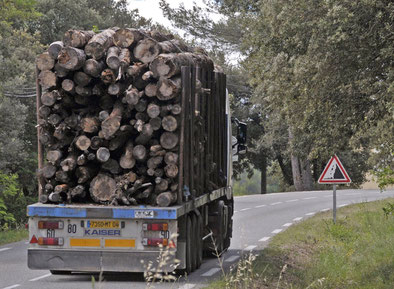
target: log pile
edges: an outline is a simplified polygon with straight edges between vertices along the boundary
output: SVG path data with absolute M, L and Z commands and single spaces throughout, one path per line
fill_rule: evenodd
M 63 41 L 58 41 L 51 44 L 46 52 L 38 56 L 36 64 L 39 71 L 38 78 L 42 91 L 38 113 L 39 117 L 39 139 L 45 150 L 45 163 L 39 172 L 39 177 L 46 181 L 42 186 L 41 202 L 92 202 L 116 205 L 146 205 L 169 206 L 176 202 L 179 178 L 180 123 L 183 116 L 181 100 L 181 83 L 180 72 L 181 66 L 194 66 L 203 65 L 213 67 L 213 63 L 201 49 L 196 50 L 167 35 L 163 35 L 156 31 L 114 28 L 105 30 L 97 34 L 91 31 L 70 30 L 65 33 Z

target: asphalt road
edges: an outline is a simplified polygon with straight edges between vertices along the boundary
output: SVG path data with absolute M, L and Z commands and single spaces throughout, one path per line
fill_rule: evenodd
M 332 191 L 313 191 L 311 192 L 299 192 L 244 196 L 235 198 L 234 232 L 231 247 L 222 257 L 222 262 L 225 270 L 238 261 L 241 255 L 250 251 L 257 253 L 267 245 L 271 237 L 295 223 L 312 216 L 321 211 L 332 209 Z M 92 288 L 92 276 L 88 274 L 75 274 L 68 276 L 51 275 L 48 271 L 35 271 L 27 269 L 27 240 L 21 242 L 0 246 L 0 289 L 23 288 L 51 289 L 56 288 Z M 205 258 L 202 267 L 186 278 L 181 278 L 175 283 L 167 283 L 155 284 L 148 288 L 179 288 L 183 289 L 202 288 L 211 280 L 220 276 L 221 272 L 218 259 L 214 258 Z M 394 196 L 394 190 L 381 193 L 376 190 L 338 190 L 337 195 L 337 204 L 338 208 L 354 203 L 370 201 Z M 130 275 L 104 275 L 104 281 L 95 283 L 95 288 L 146 288 L 147 286 L 141 273 Z

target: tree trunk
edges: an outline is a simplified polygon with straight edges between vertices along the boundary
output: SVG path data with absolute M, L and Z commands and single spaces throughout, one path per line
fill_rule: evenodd
M 177 198 L 177 197 L 176 193 L 168 192 L 163 192 L 156 197 L 156 204 L 160 207 L 167 207 L 176 202 Z
M 265 155 L 262 156 L 261 165 L 261 194 L 267 194 L 267 156 Z
M 92 58 L 87 60 L 86 61 L 83 68 L 84 72 L 89 75 L 96 78 L 100 77 L 101 74 L 105 67 L 105 66 L 104 62 L 95 60 L 95 59 Z
M 114 35 L 114 40 L 113 40 L 115 45 L 122 48 L 127 48 L 135 44 L 139 41 L 143 39 L 143 35 L 139 30 L 135 29 L 125 28 L 120 28 L 122 29 L 118 29 Z
M 44 70 L 43 72 L 42 70 L 38 76 L 38 78 L 43 89 L 48 90 L 56 87 L 57 83 L 57 78 L 55 73 L 49 70 Z
M 291 165 L 292 169 L 293 181 L 296 191 L 303 191 L 304 189 L 302 183 L 302 178 L 300 169 L 300 165 L 298 156 L 295 155 L 292 149 L 290 149 L 291 159 Z M 289 140 L 290 146 L 291 148 L 291 144 L 294 138 L 294 136 L 290 127 L 289 128 L 288 130 L 289 134 Z
M 109 68 L 115 70 L 119 69 L 120 63 L 119 55 L 120 53 L 120 48 L 115 46 L 109 48 L 107 53 L 106 62 Z
M 93 31 L 70 30 L 69 30 L 65 32 L 63 40 L 65 46 L 69 46 L 77 48 L 81 48 L 85 46 L 88 42 L 95 34 Z
M 41 54 L 36 58 L 36 63 L 37 67 L 40 71 L 49 70 L 50 70 L 54 67 L 55 63 L 55 61 L 49 53 L 50 52 L 45 52 Z
M 79 69 L 82 68 L 86 60 L 86 56 L 83 50 L 76 48 L 67 46 L 67 47 L 62 48 L 60 52 L 59 51 L 58 61 L 59 65 L 65 69 L 74 71 Z
M 133 51 L 134 55 L 134 57 L 144 63 L 149 63 L 155 59 L 155 57 L 159 55 L 161 51 L 161 49 L 157 41 L 147 38 L 144 39 L 138 42 Z
M 121 118 L 122 120 L 123 108 L 124 110 L 122 103 L 118 100 L 115 104 L 112 111 L 110 115 L 107 119 L 103 121 L 101 125 L 104 138 L 108 140 L 109 139 L 117 132 L 120 126 Z
M 308 191 L 313 190 L 313 181 L 311 171 L 310 163 L 308 159 L 301 159 L 300 161 L 301 169 L 302 181 L 303 185 L 303 189 Z
M 175 148 L 175 147 L 178 143 L 179 138 L 178 137 L 176 134 L 169 132 L 165 132 L 161 135 L 160 140 L 160 144 L 164 149 L 168 149 L 169 150 Z
M 55 60 L 59 59 L 58 58 L 59 53 L 64 46 L 64 43 L 61 41 L 58 41 L 51 43 L 48 49 L 48 52 L 51 57 Z
M 181 80 L 179 77 L 175 77 L 177 78 L 169 79 L 163 78 L 159 80 L 158 85 L 157 93 L 157 97 L 158 99 L 163 101 L 173 99 L 177 97 L 180 93 L 181 89 Z
M 114 179 L 109 176 L 105 174 L 98 174 L 92 181 L 90 184 L 90 194 L 93 200 L 99 203 L 102 203 L 109 202 L 116 191 L 116 183 Z
M 87 56 L 91 56 L 93 58 L 97 60 L 101 59 L 104 56 L 108 49 L 112 44 L 113 46 L 113 36 L 116 32 L 110 29 L 107 29 L 100 33 L 93 36 L 86 45 L 85 48 L 85 52 Z

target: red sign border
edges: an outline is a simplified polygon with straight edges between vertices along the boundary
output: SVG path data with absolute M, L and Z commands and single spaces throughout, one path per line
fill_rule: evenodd
M 327 164 L 325 168 L 318 181 L 318 183 L 323 184 L 342 184 L 351 183 L 351 180 L 347 173 L 338 157 L 335 155 L 334 155 Z M 340 168 L 341 171 L 345 177 L 345 180 L 323 180 L 324 177 L 334 159 L 335 159 Z

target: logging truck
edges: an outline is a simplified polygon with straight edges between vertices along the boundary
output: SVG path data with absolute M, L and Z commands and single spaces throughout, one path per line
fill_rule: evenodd
M 55 42 L 37 61 L 37 100 L 39 184 L 39 202 L 27 207 L 29 229 L 28 268 L 39 270 L 49 270 L 54 274 L 69 274 L 73 272 L 171 272 L 178 270 L 189 273 L 200 267 L 205 254 L 222 252 L 229 247 L 232 234 L 233 199 L 232 184 L 232 164 L 234 157 L 245 151 L 246 125 L 231 117 L 225 74 L 215 71 L 205 56 L 192 55 L 188 52 L 167 51 L 181 47 L 179 43 L 171 46 L 154 33 L 146 35 L 130 28 L 96 34 L 79 31 L 67 32 L 63 42 Z M 110 45 L 103 45 L 108 38 L 112 36 Z M 134 65 L 130 60 L 130 50 L 134 55 Z M 85 46 L 85 51 L 78 48 Z

